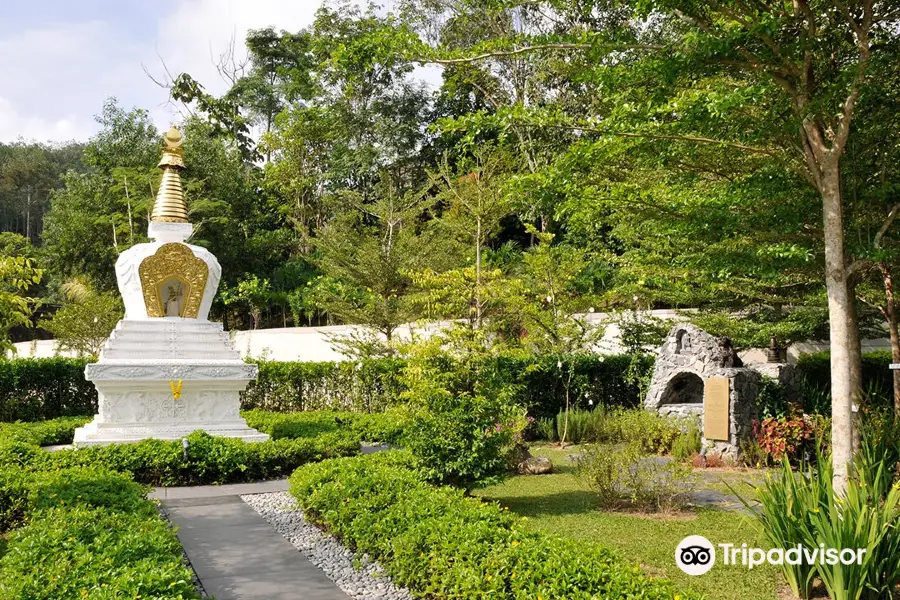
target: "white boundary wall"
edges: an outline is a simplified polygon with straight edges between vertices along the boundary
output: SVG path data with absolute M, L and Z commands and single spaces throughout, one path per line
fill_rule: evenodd
M 346 359 L 333 345 L 329 338 L 347 335 L 359 328 L 343 326 L 281 328 L 231 332 L 232 340 L 242 357 L 265 358 L 270 360 L 311 362 L 320 361 L 341 361 Z M 57 355 L 55 341 L 50 340 L 15 343 L 18 357 L 51 357 Z M 621 352 L 619 341 L 619 330 L 615 323 L 608 323 L 602 340 L 594 347 L 598 354 L 616 354 Z M 789 349 L 788 362 L 795 362 L 799 355 L 828 349 L 828 341 L 812 341 L 793 344 Z M 425 325 L 404 326 L 398 329 L 396 337 L 408 340 L 411 334 L 428 336 L 449 323 L 439 322 Z M 767 362 L 764 348 L 741 352 L 741 357 L 748 364 Z M 888 338 L 862 341 L 863 352 L 891 349 Z M 656 318 L 681 320 L 674 310 L 655 310 L 650 312 Z M 601 312 L 584 315 L 588 322 L 597 323 L 606 320 L 610 316 Z

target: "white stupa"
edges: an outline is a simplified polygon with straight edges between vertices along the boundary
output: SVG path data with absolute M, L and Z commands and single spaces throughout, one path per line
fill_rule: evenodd
M 180 175 L 184 166 L 181 133 L 173 127 L 165 136 L 166 145 L 159 165 L 164 171 L 149 225 L 149 236 L 154 242 L 135 245 L 120 255 L 115 265 L 119 290 L 125 304 L 125 317 L 119 322 L 100 353 L 99 362 L 86 366 L 85 377 L 97 387 L 100 409 L 93 421 L 75 431 L 75 446 L 136 441 L 149 438 L 179 439 L 196 430 L 204 430 L 212 435 L 241 438 L 250 441 L 265 441 L 269 436 L 247 426 L 239 413 L 240 393 L 257 375 L 257 366 L 243 362 L 220 323 L 208 321 L 208 314 L 220 280 L 221 268 L 215 257 L 206 249 L 185 243 L 194 230 L 189 222 Z

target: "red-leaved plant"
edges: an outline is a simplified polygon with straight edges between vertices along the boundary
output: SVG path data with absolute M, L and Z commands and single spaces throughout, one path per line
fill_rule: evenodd
M 769 417 L 760 422 L 754 419 L 753 424 L 754 434 L 759 445 L 774 462 L 778 462 L 785 456 L 793 460 L 800 458 L 800 453 L 816 439 L 817 429 L 812 419 L 807 415 L 799 415 L 780 418 Z

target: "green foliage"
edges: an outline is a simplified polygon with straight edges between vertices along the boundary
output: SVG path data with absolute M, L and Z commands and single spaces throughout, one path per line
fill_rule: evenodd
M 266 279 L 261 280 L 255 274 L 238 281 L 236 288 L 224 288 L 221 293 L 221 300 L 226 306 L 235 305 L 242 305 L 249 310 L 251 317 L 251 326 L 253 330 L 258 327 L 262 311 L 270 301 L 271 295 L 270 282 Z
M 626 353 L 631 355 L 652 352 L 661 346 L 673 324 L 671 320 L 658 318 L 649 313 L 645 313 L 637 311 L 626 311 L 616 315 L 613 319 L 619 330 L 619 341 Z
M 16 600 L 39 599 L 121 598 L 124 593 L 132 597 L 198 598 L 191 574 L 183 565 L 181 548 L 173 530 L 159 516 L 156 506 L 146 498 L 146 488 L 133 482 L 129 476 L 96 466 L 38 469 L 34 463 L 28 470 L 4 461 L 0 473 L 0 531 L 7 535 L 8 547 L 0 556 L 0 596 Z
M 637 443 L 644 452 L 655 454 L 666 454 L 672 452 L 672 447 L 676 440 L 680 438 L 689 425 L 678 420 L 639 408 L 640 409 L 622 409 L 611 411 L 604 425 L 604 431 L 597 441 L 613 443 L 623 442 L 628 443 Z
M 122 303 L 117 293 L 97 292 L 88 288 L 84 293 L 77 296 L 70 296 L 69 301 L 54 313 L 50 318 L 41 320 L 40 327 L 51 333 L 57 341 L 57 349 L 62 352 L 70 351 L 82 356 L 96 358 L 110 334 L 124 314 Z
M 768 306 L 744 306 L 740 312 L 728 311 L 703 311 L 688 314 L 692 323 L 713 335 L 729 337 L 737 349 L 752 348 L 764 348 L 770 346 L 771 336 L 775 336 L 779 344 L 783 347 L 799 341 L 827 338 L 827 309 L 823 306 L 800 306 L 787 310 L 775 310 Z
M 90 421 L 91 417 L 61 417 L 46 421 L 28 422 L 0 423 L 0 439 L 7 441 L 13 440 L 41 446 L 67 444 L 73 442 L 74 430 Z
M 63 416 L 86 415 L 95 414 L 97 410 L 97 394 L 94 385 L 84 379 L 84 369 L 87 361 L 82 359 L 48 358 L 44 359 L 19 359 L 4 361 L 0 360 L 0 422 L 21 421 L 38 421 Z
M 806 399 L 807 405 L 806 412 L 819 412 L 830 415 L 830 390 L 831 386 L 830 353 L 826 351 L 812 354 L 804 354 L 799 357 L 797 364 L 804 378 L 807 392 L 812 391 L 817 393 Z M 871 408 L 892 406 L 893 390 L 892 373 L 888 367 L 892 360 L 890 351 L 876 351 L 862 354 L 862 377 L 863 389 L 867 391 L 867 397 L 875 403 Z
M 761 379 L 755 401 L 759 416 L 763 418 L 773 417 L 780 418 L 788 415 L 792 408 L 788 400 L 785 389 L 777 379 L 764 375 Z
M 70 440 L 73 430 L 85 419 L 63 419 L 35 424 L 5 424 L 0 432 L 0 458 L 5 465 L 15 465 L 17 469 L 31 472 L 79 467 L 99 467 L 128 474 L 138 483 L 157 486 L 219 484 L 274 479 L 286 476 L 300 465 L 330 457 L 359 454 L 361 441 L 401 441 L 406 423 L 402 414 L 392 412 L 376 415 L 337 413 L 282 415 L 253 411 L 247 414 L 250 420 L 272 434 L 275 439 L 260 443 L 217 437 L 198 431 L 187 436 L 189 447 L 186 456 L 180 440 L 166 441 L 150 439 L 136 443 L 86 447 L 52 453 L 39 449 L 41 442 Z M 346 420 L 340 425 L 334 422 L 336 416 Z
M 405 465 L 410 460 L 391 452 L 378 455 L 329 461 L 299 469 L 291 478 L 291 493 L 296 497 L 308 518 L 322 525 L 353 547 L 379 560 L 396 583 L 410 588 L 415 594 L 449 598 L 468 598 L 486 596 L 511 599 L 584 600 L 591 598 L 641 597 L 649 600 L 674 597 L 675 591 L 667 581 L 650 579 L 606 549 L 590 543 L 576 542 L 526 530 L 519 519 L 495 504 L 464 496 L 460 489 L 431 487 Z M 692 595 L 679 594 L 687 600 Z
M 10 329 L 15 326 L 31 326 L 32 300 L 22 294 L 41 281 L 43 271 L 35 268 L 33 259 L 22 256 L 6 256 L 0 255 L 0 358 L 4 358 L 7 351 L 14 352 L 15 348 L 10 342 L 8 336 Z
M 814 577 L 819 576 L 831 599 L 875 598 L 890 595 L 900 579 L 900 537 L 897 527 L 900 516 L 900 487 L 879 488 L 858 480 L 850 480 L 844 494 L 837 494 L 833 487 L 831 463 L 828 457 L 819 455 L 815 464 L 798 474 L 794 473 L 788 460 L 784 460 L 779 474 L 768 479 L 757 491 L 761 509 L 754 512 L 757 524 L 774 548 L 791 548 L 801 544 L 810 547 L 866 549 L 861 564 L 820 564 L 808 565 L 803 561 L 796 565 L 783 564 L 782 571 L 794 594 L 802 598 L 810 597 Z M 862 467 L 879 471 L 886 465 L 879 461 Z M 868 479 L 879 480 L 882 475 L 876 474 Z
M 249 426 L 268 434 L 274 439 L 289 438 L 313 437 L 326 433 L 348 432 L 354 437 L 364 441 L 394 444 L 401 444 L 404 433 L 408 425 L 408 416 L 404 408 L 393 408 L 381 413 L 360 413 L 321 411 L 294 413 L 277 413 L 258 410 L 246 411 L 242 413 Z
M 672 446 L 672 455 L 675 459 L 683 462 L 690 459 L 701 451 L 701 434 L 699 428 L 696 423 L 691 422 L 686 431 L 676 438 Z
M 573 444 L 595 441 L 602 435 L 604 423 L 607 416 L 605 407 L 601 405 L 593 410 L 584 410 L 574 409 L 569 411 L 567 415 L 564 409 L 556 416 L 556 426 L 553 439 L 566 441 Z
M 695 484 L 690 467 L 678 461 L 662 461 L 656 457 L 645 455 L 640 444 L 635 442 L 621 446 L 587 446 L 578 463 L 578 473 L 596 494 L 601 508 L 621 508 L 625 506 L 646 510 L 665 511 L 681 506 Z
M 189 446 L 186 458 L 180 441 L 145 440 L 138 443 L 87 447 L 68 452 L 52 453 L 44 460 L 39 458 L 36 466 L 50 465 L 57 467 L 84 465 L 99 465 L 113 470 L 130 473 L 136 482 L 158 486 L 219 484 L 284 478 L 294 469 L 303 464 L 329 457 L 350 455 L 360 453 L 359 438 L 350 434 L 326 433 L 313 437 L 287 438 L 258 443 L 252 443 L 234 439 L 214 437 L 199 430 L 187 436 Z
M 399 377 L 407 361 L 396 358 L 382 358 L 350 362 L 293 362 L 259 361 L 259 376 L 242 394 L 242 408 L 284 412 L 327 410 L 376 413 L 403 402 L 401 397 L 406 388 Z M 492 366 L 509 384 L 517 384 L 515 402 L 527 408 L 534 418 L 554 418 L 564 404 L 569 370 L 573 373 L 569 389 L 573 406 L 637 406 L 642 400 L 640 388 L 628 374 L 630 368 L 646 375 L 652 372 L 653 358 L 649 356 L 601 356 L 584 354 L 565 358 L 562 371 L 557 357 L 506 355 L 491 357 Z M 39 421 L 62 416 L 95 414 L 97 410 L 96 390 L 83 376 L 86 361 L 82 359 L 53 358 L 0 361 L 0 421 Z
M 885 497 L 900 474 L 900 421 L 890 409 L 878 411 L 867 411 L 860 421 L 859 437 L 860 441 L 859 449 L 856 459 L 856 472 L 861 482 L 868 486 L 877 497 Z
M 123 597 L 199 598 L 190 573 L 182 562 L 181 549 L 175 534 L 159 517 L 142 510 L 137 514 L 102 508 L 59 507 L 36 512 L 26 525 L 12 532 L 6 554 L 0 560 L 0 595 L 11 600 L 96 598 L 103 600 Z
M 286 412 L 328 410 L 363 412 L 380 412 L 397 401 L 403 389 L 398 376 L 405 362 L 398 359 L 385 358 L 355 362 L 292 362 L 258 361 L 259 377 L 242 393 L 242 408 Z
M 570 411 L 568 422 L 568 438 L 571 443 L 593 442 L 606 444 L 637 443 L 644 452 L 655 454 L 668 454 L 674 452 L 676 443 L 686 450 L 693 447 L 695 437 L 699 445 L 699 431 L 694 420 L 680 420 L 664 416 L 639 408 L 609 408 L 601 405 L 591 410 L 577 409 Z M 537 434 L 541 440 L 557 441 L 561 439 L 565 413 L 561 411 L 554 419 L 538 419 Z
M 409 402 L 411 416 L 406 444 L 425 476 L 432 481 L 470 489 L 505 475 L 509 465 L 509 458 L 525 427 L 525 409 L 515 404 L 516 386 L 507 380 L 492 357 L 482 331 L 463 328 L 455 328 L 408 347 L 408 359 L 400 380 L 407 386 L 403 395 Z

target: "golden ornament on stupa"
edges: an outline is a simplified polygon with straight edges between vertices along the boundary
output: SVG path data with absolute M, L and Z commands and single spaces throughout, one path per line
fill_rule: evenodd
M 163 174 L 151 216 L 151 221 L 164 222 L 188 223 L 188 215 L 180 175 L 180 171 L 184 168 L 183 151 L 182 147 L 183 137 L 180 131 L 174 126 L 164 135 L 165 145 L 162 158 L 157 166 L 163 170 Z

